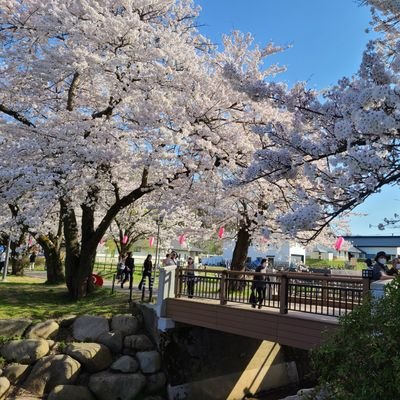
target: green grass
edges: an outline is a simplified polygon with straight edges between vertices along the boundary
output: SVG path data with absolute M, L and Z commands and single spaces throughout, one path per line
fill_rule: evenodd
M 96 315 L 109 316 L 120 313 L 127 313 L 131 310 L 128 304 L 128 291 L 122 293 L 118 291 L 111 296 L 110 289 L 100 288 L 86 298 L 76 302 L 70 299 L 65 285 L 59 285 L 55 286 L 45 285 L 43 279 L 26 277 L 18 277 L 8 276 L 6 282 L 0 282 L 0 319 L 15 318 L 31 318 L 37 320 L 44 320 L 50 318 L 58 318 L 68 314 L 81 315 L 85 314 Z

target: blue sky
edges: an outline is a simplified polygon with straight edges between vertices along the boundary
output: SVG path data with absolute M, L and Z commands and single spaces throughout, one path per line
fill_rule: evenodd
M 215 43 L 220 45 L 222 35 L 236 30 L 253 33 L 256 43 L 262 46 L 271 41 L 279 45 L 293 45 L 285 52 L 271 57 L 271 62 L 286 66 L 288 70 L 277 78 L 291 86 L 296 81 L 307 81 L 309 88 L 323 89 L 333 84 L 343 76 L 350 76 L 357 72 L 366 43 L 373 37 L 373 33 L 366 33 L 366 29 L 369 28 L 370 14 L 368 7 L 362 7 L 354 0 L 199 0 L 195 2 L 203 8 L 199 18 L 200 31 Z M 369 227 L 370 224 L 376 226 L 386 217 L 390 217 L 396 212 L 400 212 L 400 194 L 398 188 L 384 188 L 381 193 L 373 195 L 354 211 L 369 215 L 351 218 L 351 229 L 353 234 L 400 234 L 400 230 L 388 229 L 384 231 Z

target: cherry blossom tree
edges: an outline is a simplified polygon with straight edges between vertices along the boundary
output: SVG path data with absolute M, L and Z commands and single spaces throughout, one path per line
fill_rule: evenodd
M 398 185 L 400 176 L 398 131 L 400 126 L 399 111 L 398 64 L 398 32 L 399 6 L 397 1 L 374 1 L 367 2 L 376 7 L 373 22 L 376 28 L 384 32 L 384 36 L 369 43 L 364 53 L 359 71 L 354 77 L 341 79 L 337 85 L 320 93 L 307 89 L 304 84 L 298 84 L 290 89 L 281 84 L 260 79 L 255 75 L 233 68 L 226 68 L 226 75 L 234 88 L 245 93 L 253 100 L 270 107 L 272 103 L 294 114 L 291 124 L 273 123 L 257 125 L 260 132 L 264 132 L 265 139 L 254 153 L 254 158 L 247 172 L 246 183 L 261 179 L 280 188 L 288 200 L 288 210 L 277 218 L 283 231 L 293 236 L 304 236 L 304 231 L 309 231 L 308 238 L 313 239 L 338 216 L 351 210 L 385 185 Z
M 226 39 L 226 50 L 219 53 L 195 30 L 194 21 L 198 11 L 189 0 L 137 0 L 42 1 L 23 2 L 16 0 L 7 0 L 2 6 L 0 17 L 2 88 L 0 96 L 1 132 L 2 179 L 13 184 L 4 188 L 3 197 L 11 203 L 21 196 L 34 191 L 40 195 L 28 218 L 38 222 L 54 207 L 59 207 L 66 245 L 65 269 L 67 286 L 72 297 L 76 299 L 83 297 L 92 289 L 90 277 L 93 267 L 97 245 L 116 216 L 130 205 L 156 191 L 179 190 L 205 171 L 214 171 L 228 164 L 238 164 L 251 149 L 254 136 L 248 126 L 254 126 L 261 117 L 270 121 L 284 118 L 285 112 L 265 103 L 262 109 L 245 94 L 237 90 L 226 81 L 226 73 L 236 64 L 240 70 L 244 64 L 240 50 L 246 47 L 246 38 L 237 34 L 230 40 Z M 246 69 L 258 79 L 276 73 L 278 68 L 262 71 L 255 67 L 264 57 L 277 51 L 272 45 L 263 50 L 255 49 Z

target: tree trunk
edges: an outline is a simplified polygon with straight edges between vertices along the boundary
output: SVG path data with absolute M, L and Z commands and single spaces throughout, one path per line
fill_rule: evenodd
M 249 246 L 251 242 L 251 238 L 246 226 L 241 226 L 238 233 L 237 239 L 233 253 L 231 267 L 232 270 L 237 271 L 244 271 L 246 263 L 247 255 Z
M 105 232 L 94 236 L 94 209 L 88 206 L 82 205 L 81 240 L 79 245 L 78 227 L 75 212 L 66 201 L 62 200 L 61 207 L 63 219 L 66 250 L 65 267 L 67 288 L 72 298 L 76 300 L 83 298 L 93 291 L 94 287 L 92 277 L 97 247 L 99 241 Z
M 47 279 L 46 283 L 51 284 L 60 284 L 65 282 L 65 278 L 63 268 L 60 251 L 60 247 L 57 242 L 61 239 L 59 237 L 53 238 L 56 240 L 51 240 L 50 236 L 43 235 L 39 235 L 36 239 L 39 244 L 43 249 L 46 262 Z
M 231 270 L 236 271 L 244 271 L 245 269 L 248 250 L 251 242 L 251 238 L 248 229 L 247 231 L 247 227 L 244 223 L 240 228 L 238 234 L 237 239 L 232 257 Z M 232 278 L 236 279 L 230 281 L 228 289 L 231 291 L 241 291 L 245 287 L 244 283 L 245 275 L 236 275 Z
M 12 269 L 12 275 L 20 276 L 24 276 L 24 268 L 29 262 L 26 252 L 26 248 L 22 253 L 17 252 L 17 248 L 20 248 L 24 242 L 25 238 L 25 231 L 19 236 L 18 241 L 11 241 L 11 258 L 10 258 Z
M 70 285 L 68 288 L 71 295 L 74 300 L 77 300 L 85 297 L 94 290 L 94 286 L 92 276 L 94 265 L 96 253 L 96 247 L 91 248 L 90 244 L 82 241 L 81 251 L 78 264 L 73 266 L 73 270 L 72 275 L 70 281 Z

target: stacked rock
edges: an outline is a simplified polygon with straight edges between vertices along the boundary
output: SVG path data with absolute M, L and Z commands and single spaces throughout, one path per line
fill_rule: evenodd
M 109 319 L 99 316 L 68 317 L 60 320 L 50 320 L 34 324 L 27 319 L 0 320 L 0 352 L 2 366 L 0 372 L 0 399 L 14 399 L 83 400 L 133 400 L 139 397 L 148 400 L 162 400 L 166 385 L 166 377 L 161 368 L 161 356 L 148 336 L 141 331 L 140 317 L 131 315 L 116 315 Z

